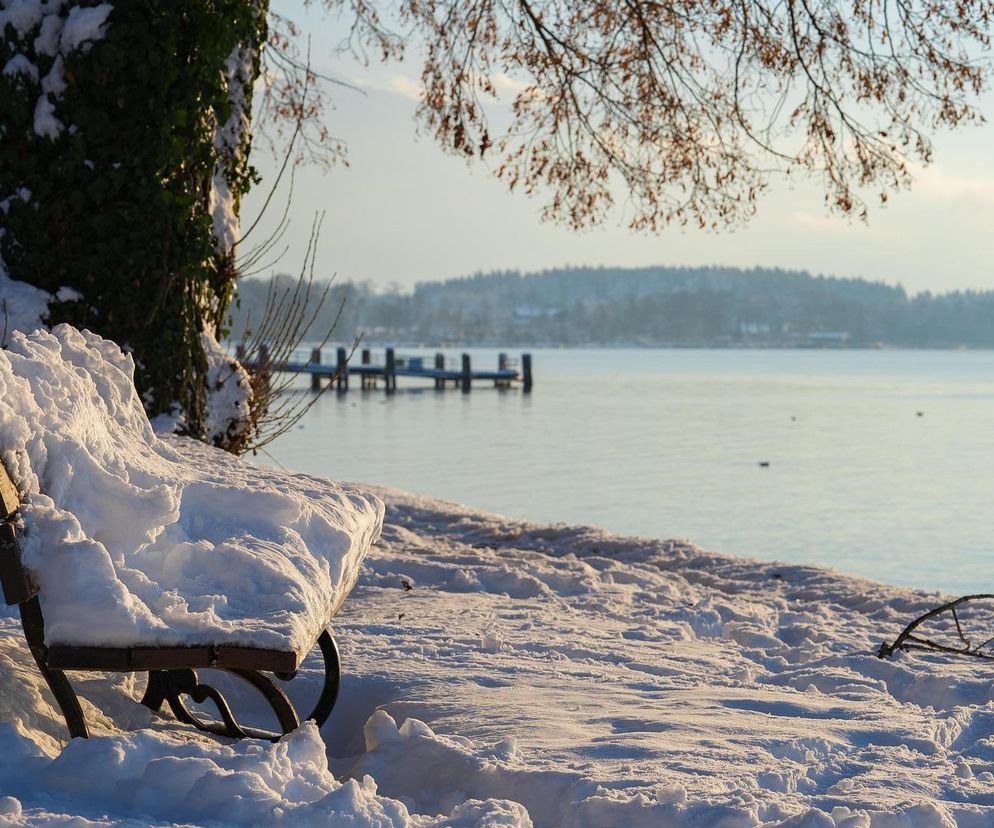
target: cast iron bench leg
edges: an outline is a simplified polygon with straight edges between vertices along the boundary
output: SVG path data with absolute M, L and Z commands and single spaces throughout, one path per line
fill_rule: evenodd
M 80 737 L 87 739 L 89 735 L 83 712 L 78 699 L 69 681 L 63 671 L 46 667 L 46 653 L 43 635 L 43 619 L 38 598 L 35 596 L 18 605 L 25 637 L 37 666 L 56 699 L 67 725 L 71 738 Z
M 318 642 L 323 658 L 325 667 L 325 676 L 321 694 L 313 710 L 307 718 L 316 722 L 319 727 L 323 725 L 328 718 L 334 707 L 340 690 L 341 672 L 339 652 L 335 640 L 327 628 L 320 635 Z
M 317 642 L 321 652 L 324 665 L 324 676 L 321 692 L 311 713 L 305 718 L 316 722 L 319 727 L 323 725 L 330 715 L 336 703 L 340 688 L 341 674 L 340 657 L 336 642 L 330 631 L 326 629 L 320 635 Z M 296 676 L 296 672 L 290 673 L 275 673 L 276 677 L 283 681 L 290 681 Z
M 281 734 L 238 725 L 224 696 L 213 687 L 201 683 L 195 669 L 158 670 L 149 672 L 148 686 L 141 703 L 153 710 L 159 711 L 163 702 L 167 702 L 177 720 L 213 734 L 233 738 L 257 738 L 275 741 L 299 727 L 297 714 L 287 696 L 269 679 L 257 671 L 232 668 L 225 670 L 255 687 L 264 697 L 279 721 Z M 213 702 L 222 720 L 221 724 L 203 720 L 189 709 L 181 698 L 185 695 L 190 697 L 195 703 Z
M 200 683 L 198 674 L 192 669 L 153 670 L 149 672 L 148 686 L 140 703 L 158 712 L 166 702 L 178 720 L 206 732 L 233 738 L 257 738 L 275 741 L 299 727 L 298 716 L 286 694 L 267 677 L 258 671 L 235 668 L 220 668 L 249 683 L 262 694 L 279 721 L 282 734 L 242 726 L 237 723 L 226 700 L 215 688 Z M 324 663 L 324 676 L 321 693 L 308 719 L 316 722 L 320 726 L 327 720 L 336 702 L 340 687 L 340 659 L 336 643 L 330 632 L 325 629 L 317 641 Z M 200 704 L 210 699 L 214 704 L 222 720 L 220 724 L 203 720 L 187 707 L 181 696 L 187 696 Z M 275 673 L 282 682 L 292 680 L 298 673 Z

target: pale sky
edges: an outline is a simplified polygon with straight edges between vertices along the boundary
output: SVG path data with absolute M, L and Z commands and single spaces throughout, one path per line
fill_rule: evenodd
M 621 211 L 600 228 L 579 233 L 539 220 L 541 201 L 507 191 L 485 166 L 446 156 L 429 136 L 419 136 L 414 121 L 419 67 L 415 62 L 364 67 L 350 59 L 332 56 L 338 36 L 319 10 L 300 10 L 297 1 L 273 4 L 299 21 L 312 38 L 312 62 L 318 70 L 361 86 L 363 94 L 338 87 L 332 90 L 334 107 L 325 117 L 332 132 L 347 142 L 350 167 L 338 166 L 326 172 L 312 166 L 298 169 L 292 212 L 292 227 L 285 240 L 291 251 L 272 270 L 285 273 L 299 268 L 314 213 L 327 213 L 317 257 L 318 274 L 411 287 L 414 283 L 500 269 L 538 270 L 566 265 L 669 266 L 721 264 L 740 267 L 765 266 L 807 270 L 815 274 L 854 276 L 904 285 L 909 291 L 994 288 L 994 94 L 988 93 L 980 106 L 992 123 L 935 135 L 935 164 L 920 173 L 913 191 L 893 195 L 887 207 L 873 207 L 868 224 L 828 216 L 816 185 L 800 183 L 792 187 L 775 181 L 747 227 L 717 233 L 673 227 L 654 235 L 631 233 Z M 258 212 L 266 181 L 243 204 L 243 225 L 247 226 Z M 268 153 L 258 152 L 253 160 L 267 180 L 275 173 L 275 163 Z

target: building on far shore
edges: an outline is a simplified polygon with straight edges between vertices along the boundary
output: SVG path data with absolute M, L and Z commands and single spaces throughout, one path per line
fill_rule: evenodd
M 846 347 L 849 343 L 849 336 L 848 332 L 827 331 L 813 331 L 807 334 L 807 345 L 814 347 Z

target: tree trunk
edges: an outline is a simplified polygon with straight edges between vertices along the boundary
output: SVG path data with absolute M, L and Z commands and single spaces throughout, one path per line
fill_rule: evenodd
M 80 0 L 57 10 L 7 19 L 0 35 L 0 66 L 19 68 L 0 73 L 0 272 L 51 293 L 47 324 L 65 322 L 100 333 L 135 354 L 137 384 L 150 414 L 173 414 L 188 434 L 223 442 L 216 434 L 206 434 L 208 361 L 202 336 L 219 337 L 233 288 L 238 204 L 256 175 L 247 163 L 251 93 L 265 37 L 266 0 L 147 0 L 109 5 Z

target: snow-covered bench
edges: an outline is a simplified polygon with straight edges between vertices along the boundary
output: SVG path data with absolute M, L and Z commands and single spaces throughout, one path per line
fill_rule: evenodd
M 262 469 L 190 439 L 155 436 L 134 389 L 132 360 L 110 342 L 63 325 L 52 331 L 15 336 L 0 356 L 0 577 L 7 604 L 18 604 L 29 648 L 61 707 L 72 736 L 88 735 L 82 711 L 64 670 L 147 671 L 150 679 L 142 703 L 156 710 L 166 701 L 179 719 L 220 735 L 277 738 L 279 734 L 238 726 L 220 692 L 199 682 L 197 668 L 217 668 L 234 674 L 260 691 L 275 713 L 285 734 L 300 722 L 286 694 L 265 672 L 288 681 L 316 645 L 326 662 L 323 689 L 309 718 L 324 722 L 334 704 L 339 682 L 338 652 L 327 626 L 357 579 L 361 561 L 380 531 L 384 507 L 375 496 L 332 481 Z M 187 707 L 183 697 L 215 703 L 222 721 L 208 721 Z

